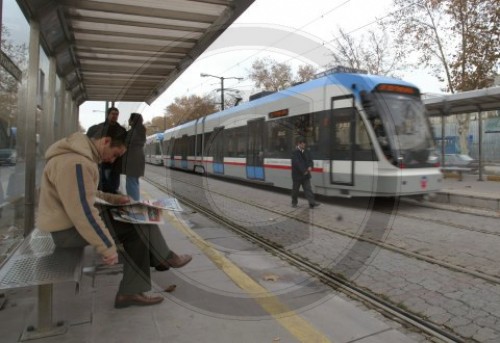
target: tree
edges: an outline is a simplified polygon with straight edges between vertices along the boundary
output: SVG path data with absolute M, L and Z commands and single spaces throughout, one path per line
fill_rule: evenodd
M 491 86 L 495 76 L 498 72 L 500 53 L 500 13 L 497 0 L 424 0 L 408 5 L 408 1 L 400 0 L 393 0 L 396 8 L 393 22 L 397 29 L 399 42 L 409 51 L 416 53 L 418 57 L 418 63 L 431 68 L 436 76 L 441 80 L 446 82 L 446 89 L 450 92 L 473 90 Z M 462 153 L 468 153 L 466 138 L 469 126 L 470 117 L 466 114 L 458 117 Z
M 498 61 L 500 57 L 500 47 L 498 43 L 500 36 L 500 11 L 498 11 L 498 0 L 423 0 L 410 6 L 403 0 L 393 0 L 397 9 L 394 13 L 394 23 L 398 30 L 399 42 L 409 50 L 417 53 L 419 59 L 417 63 L 431 67 L 436 76 L 447 83 L 447 90 L 451 92 L 478 89 L 490 86 L 498 70 Z
M 16 125 L 13 121 L 16 118 L 18 109 L 18 88 L 21 81 L 17 79 L 8 72 L 6 68 L 0 67 L 0 119 L 4 121 L 8 127 Z M 2 25 L 1 40 L 2 53 L 5 53 L 5 58 L 10 59 L 13 65 L 13 69 L 19 68 L 21 73 L 26 67 L 27 48 L 25 44 L 14 44 L 10 38 L 10 32 L 6 26 Z
M 164 132 L 166 129 L 166 116 L 156 116 L 151 119 L 151 121 L 148 121 L 143 124 L 146 128 L 146 136 L 152 135 L 152 134 L 160 132 Z
M 252 68 L 248 75 L 250 79 L 255 82 L 255 86 L 264 90 L 265 91 L 277 91 L 289 87 L 294 83 L 307 81 L 313 78 L 316 71 L 314 67 L 305 65 L 299 67 L 298 76 L 294 77 L 291 66 L 284 63 L 280 63 L 269 58 L 258 59 L 252 64 Z
M 310 80 L 314 78 L 315 74 L 318 72 L 317 69 L 310 65 L 300 65 L 297 73 L 297 77 L 296 82 L 305 82 Z
M 403 50 L 397 45 L 392 42 L 387 32 L 386 24 L 380 22 L 378 31 L 369 30 L 367 36 L 362 35 L 357 39 L 352 35 L 339 28 L 337 37 L 335 38 L 336 50 L 332 54 L 333 61 L 332 66 L 337 65 L 347 66 L 352 68 L 364 70 L 371 74 L 395 76 L 396 70 L 401 69 L 405 55 Z
M 216 112 L 217 108 L 213 101 L 207 96 L 201 97 L 197 95 L 193 95 L 189 96 L 184 96 L 179 98 L 175 98 L 174 103 L 170 104 L 165 110 L 165 127 L 170 128 L 207 115 Z

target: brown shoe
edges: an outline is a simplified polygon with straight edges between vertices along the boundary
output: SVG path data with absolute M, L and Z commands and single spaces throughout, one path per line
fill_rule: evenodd
M 166 260 L 167 263 L 170 267 L 175 268 L 180 268 L 184 266 L 189 263 L 192 259 L 192 256 L 187 254 L 183 255 L 176 255 L 178 254 L 172 252 L 172 254 L 170 258 Z
M 165 299 L 161 296 L 148 296 L 141 293 L 136 294 L 132 294 L 128 295 L 122 294 L 117 294 L 115 300 L 115 308 L 123 308 L 131 306 L 146 306 L 153 305 L 161 303 Z

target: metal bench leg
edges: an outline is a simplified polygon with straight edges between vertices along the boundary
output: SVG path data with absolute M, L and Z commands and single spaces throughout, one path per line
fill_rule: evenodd
M 37 327 L 29 326 L 24 330 L 21 337 L 21 341 L 36 339 L 53 336 L 61 335 L 67 332 L 68 326 L 66 322 L 62 322 L 55 324 L 53 322 L 53 309 L 52 305 L 53 293 L 53 284 L 38 285 L 38 304 L 37 323 Z

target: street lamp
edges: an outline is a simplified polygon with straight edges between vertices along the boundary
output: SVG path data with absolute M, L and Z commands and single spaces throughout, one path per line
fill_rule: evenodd
M 224 80 L 226 79 L 230 79 L 243 80 L 243 78 L 241 77 L 224 77 L 212 75 L 204 73 L 201 73 L 200 76 L 203 77 L 212 77 L 220 79 L 221 83 L 221 110 L 224 110 Z

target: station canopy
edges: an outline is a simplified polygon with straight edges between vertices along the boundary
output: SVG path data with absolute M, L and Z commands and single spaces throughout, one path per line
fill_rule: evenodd
M 48 55 L 55 57 L 58 74 L 64 81 L 78 105 L 88 100 L 95 101 L 126 101 L 151 103 L 169 87 L 187 68 L 198 57 L 227 29 L 255 0 L 17 0 L 27 18 L 37 20 L 40 25 L 41 43 Z
M 423 100 L 429 116 L 444 116 L 456 114 L 462 114 L 487 111 L 498 110 L 500 109 L 500 87 L 492 87 L 488 88 L 475 90 L 429 98 Z

